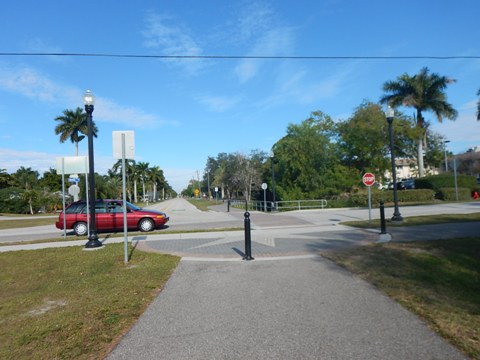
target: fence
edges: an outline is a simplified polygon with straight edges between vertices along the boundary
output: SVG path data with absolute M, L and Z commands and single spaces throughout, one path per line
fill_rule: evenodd
M 327 207 L 327 200 L 323 199 L 318 200 L 303 200 L 281 201 L 274 202 L 270 201 L 265 202 L 263 201 L 250 201 L 248 204 L 248 209 L 258 211 L 287 211 L 307 209 L 323 209 Z M 244 200 L 230 200 L 233 207 L 246 209 L 246 205 Z

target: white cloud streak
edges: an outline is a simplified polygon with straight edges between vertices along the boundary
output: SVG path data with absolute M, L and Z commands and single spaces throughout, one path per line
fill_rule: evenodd
M 159 49 L 163 55 L 172 56 L 176 55 L 189 56 L 197 56 L 202 54 L 202 48 L 185 27 L 180 26 L 177 20 L 165 15 L 161 15 L 154 13 L 150 13 L 145 20 L 145 29 L 142 33 L 144 40 L 144 46 L 148 48 Z M 198 59 L 168 59 L 167 62 L 181 66 L 190 73 L 194 73 L 202 69 L 206 61 Z
M 78 106 L 79 99 L 82 98 L 83 91 L 77 88 L 56 83 L 47 76 L 33 68 L 26 67 L 16 68 L 0 67 L 0 89 L 17 94 L 38 101 L 57 105 L 62 108 L 74 107 Z M 164 125 L 178 125 L 178 121 L 168 121 L 160 119 L 157 115 L 150 114 L 134 107 L 120 105 L 114 101 L 101 97 L 97 97 L 95 111 L 96 117 L 96 121 L 102 121 L 124 125 L 127 124 L 136 128 L 152 128 Z
M 230 109 L 240 102 L 240 99 L 237 97 L 232 98 L 228 97 L 218 96 L 201 96 L 197 97 L 197 101 L 201 104 L 207 107 L 207 109 L 214 112 L 221 113 L 226 111 Z

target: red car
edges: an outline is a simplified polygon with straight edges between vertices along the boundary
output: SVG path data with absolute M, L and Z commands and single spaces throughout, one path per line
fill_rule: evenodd
M 96 215 L 96 229 L 99 231 L 121 231 L 124 227 L 123 200 L 107 200 L 103 199 L 96 201 L 95 207 Z M 162 226 L 168 222 L 169 218 L 165 213 L 157 211 L 142 209 L 128 202 L 127 203 L 127 223 L 128 229 L 138 230 L 146 232 L 151 231 Z M 77 236 L 82 236 L 87 235 L 88 230 L 87 219 L 87 202 L 83 200 L 71 204 L 65 209 L 66 217 L 66 229 L 72 229 Z M 59 230 L 64 230 L 64 215 L 62 211 L 59 216 L 56 226 Z

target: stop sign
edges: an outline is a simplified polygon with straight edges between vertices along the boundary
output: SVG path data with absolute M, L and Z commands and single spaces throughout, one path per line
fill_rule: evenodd
M 375 175 L 371 173 L 365 173 L 363 176 L 362 180 L 365 186 L 371 186 L 375 184 Z

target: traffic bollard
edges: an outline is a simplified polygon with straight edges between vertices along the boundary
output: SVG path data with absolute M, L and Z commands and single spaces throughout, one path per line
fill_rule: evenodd
M 250 215 L 248 211 L 247 210 L 244 214 L 245 220 L 244 218 L 245 238 L 245 255 L 242 260 L 254 260 L 254 259 L 251 255 L 251 236 L 250 219 Z
M 381 230 L 381 234 L 386 234 L 386 224 L 385 217 L 384 202 L 382 201 L 380 201 L 380 212 Z

